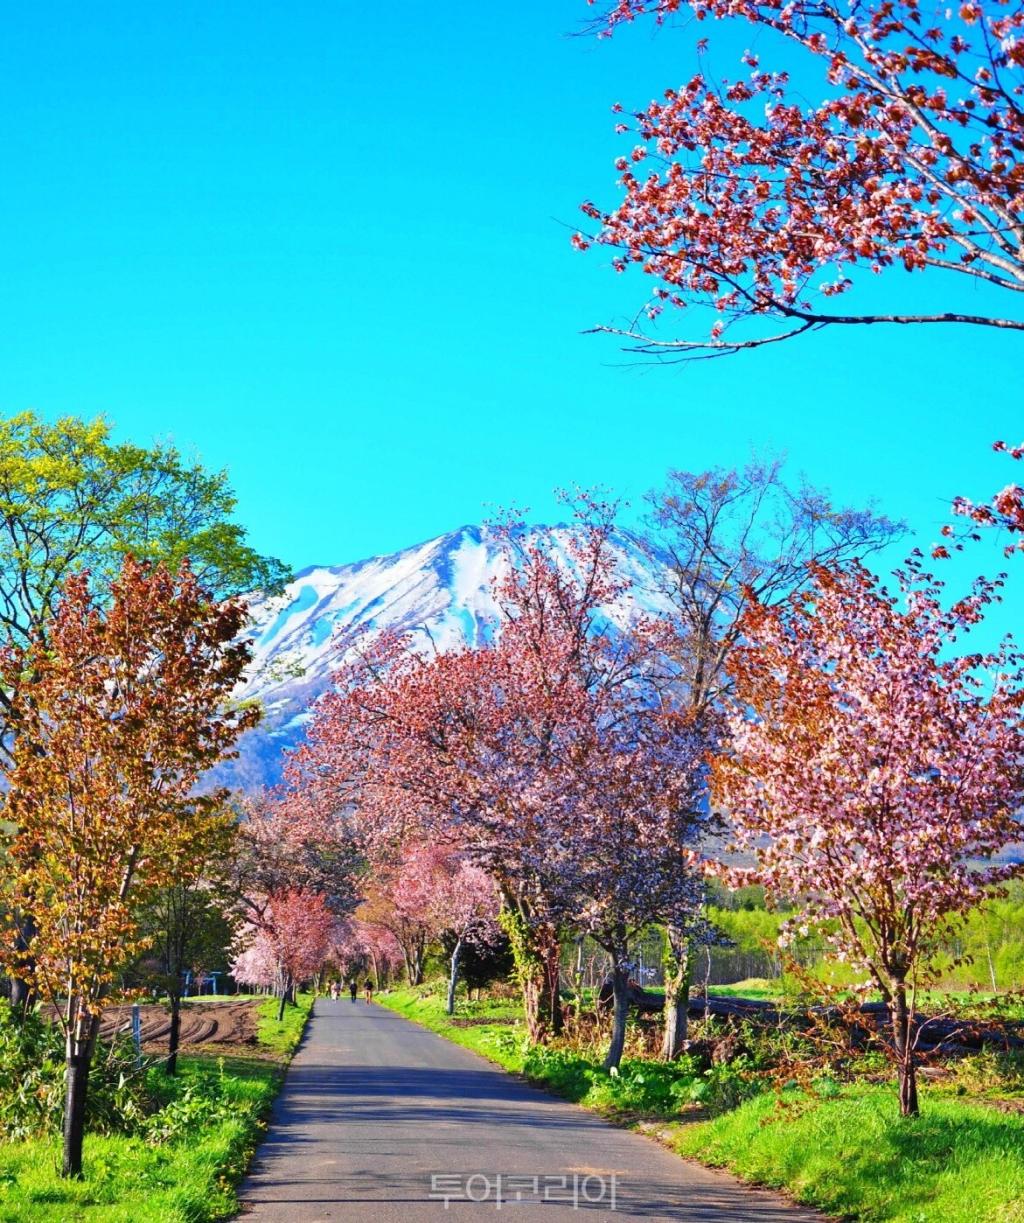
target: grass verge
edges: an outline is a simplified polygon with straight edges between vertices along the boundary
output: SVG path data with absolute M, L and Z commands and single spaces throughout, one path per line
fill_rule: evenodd
M 257 1037 L 259 1046 L 289 1060 L 301 1040 L 313 1003 L 313 995 L 299 995 L 297 1006 L 286 1006 L 283 1019 L 278 1021 L 279 1001 L 272 998 L 266 999 L 259 1008 L 259 1019 Z
M 148 1120 L 146 1136 L 86 1135 L 83 1180 L 75 1182 L 59 1178 L 60 1144 L 51 1138 L 0 1145 L 0 1223 L 201 1223 L 228 1218 L 237 1210 L 236 1188 L 264 1131 L 271 1104 L 281 1085 L 286 1064 L 299 1041 L 312 1005 L 312 995 L 302 995 L 280 1025 L 276 1020 L 276 1004 L 261 1007 L 258 1056 L 228 1057 L 184 1056 L 179 1060 L 180 1074 L 169 1080 L 158 1066 L 148 1072 L 162 1109 Z
M 392 990 L 385 994 L 378 994 L 375 999 L 382 1005 L 466 1048 L 478 1053 L 511 1071 L 523 1071 L 525 1028 L 522 1021 L 520 1008 L 513 1002 L 487 999 L 477 1002 L 460 1001 L 457 1017 L 447 1016 L 440 986 L 426 985 L 421 987 Z
M 1020 1223 L 1024 1218 L 1024 1118 L 937 1092 L 927 1092 L 920 1118 L 901 1120 L 895 1091 L 887 1087 L 850 1085 L 837 1098 L 821 1100 L 796 1091 L 760 1096 L 713 1120 L 679 1127 L 675 1144 L 679 1152 L 711 1165 L 725 1167 L 747 1180 L 785 1189 L 801 1202 L 843 1217 L 890 1223 Z

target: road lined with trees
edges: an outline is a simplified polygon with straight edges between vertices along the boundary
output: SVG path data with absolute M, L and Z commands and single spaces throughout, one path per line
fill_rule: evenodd
M 569 500 L 573 522 L 557 536 L 532 534 L 513 514 L 499 520 L 498 619 L 476 642 L 439 653 L 418 636 L 376 632 L 340 639 L 334 688 L 313 709 L 306 742 L 289 755 L 278 790 L 241 796 L 203 781 L 260 711 L 232 699 L 250 656 L 243 600 L 214 566 L 203 579 L 164 532 L 164 557 L 134 556 L 125 540 L 92 532 L 95 505 L 79 511 L 93 569 L 67 544 L 64 576 L 0 656 L 7 723 L 2 961 L 13 1003 L 2 1024 L 20 1067 L 39 1038 L 34 1004 L 64 1033 L 63 1175 L 81 1177 L 89 1124 L 182 1137 L 178 1122 L 158 1120 L 194 1091 L 191 1045 L 181 1086 L 180 1028 L 188 977 L 219 959 L 237 985 L 274 994 L 274 1020 L 284 1031 L 302 989 L 411 987 L 410 1012 L 441 989 L 431 1023 L 446 1035 L 497 1025 L 483 1051 L 570 1096 L 620 1108 L 632 1097 L 672 1120 L 694 1107 L 736 1117 L 771 1090 L 854 1091 L 867 1073 L 898 1078 L 898 1111 L 917 1115 L 919 1066 L 951 1074 L 1002 1047 L 998 1083 L 1010 1083 L 1022 1034 L 998 997 L 980 1011 L 941 988 L 969 966 L 982 927 L 992 990 L 1009 962 L 985 922 L 1013 903 L 1024 740 L 1022 658 L 1011 643 L 966 653 L 960 643 L 999 601 L 1004 577 L 984 578 L 954 600 L 914 553 L 887 588 L 864 564 L 903 530 L 877 513 L 840 508 L 807 483 L 789 484 L 778 462 L 752 462 L 742 469 L 674 473 L 649 499 L 643 542 L 658 588 L 638 588 L 616 559 L 620 506 L 584 492 Z M 130 1066 L 135 1055 L 100 1038 L 105 1008 L 136 990 L 168 995 L 167 1057 L 126 1071 L 133 1088 L 98 1121 L 111 1066 Z M 750 1002 L 710 996 L 711 955 L 740 944 L 774 966 Z M 42 438 L 79 454 L 80 427 L 64 421 L 55 439 L 22 423 L 11 444 L 31 467 Z M 71 466 L 58 529 L 68 535 L 82 472 Z M 653 946 L 660 991 L 643 990 L 636 957 Z M 706 961 L 705 993 L 693 997 L 694 979 Z M 30 593 L 50 578 L 21 571 Z

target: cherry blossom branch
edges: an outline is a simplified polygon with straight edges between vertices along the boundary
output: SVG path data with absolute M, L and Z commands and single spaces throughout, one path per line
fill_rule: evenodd
M 661 340 L 636 330 L 603 326 L 586 329 L 582 334 L 604 334 L 634 341 L 636 345 L 623 351 L 658 357 L 671 353 L 703 353 L 708 357 L 731 355 L 742 351 L 763 347 L 832 325 L 915 324 L 957 324 L 976 325 L 1024 331 L 1024 321 L 948 312 L 934 315 L 911 314 L 825 315 L 802 311 L 776 304 L 775 308 L 788 317 L 802 320 L 801 324 L 789 330 L 767 336 L 738 340 L 713 339 L 688 341 L 675 339 Z

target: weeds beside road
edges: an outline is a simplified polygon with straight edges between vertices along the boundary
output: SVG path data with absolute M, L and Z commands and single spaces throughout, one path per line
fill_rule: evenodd
M 262 1135 L 288 1062 L 301 1037 L 313 1003 L 311 995 L 301 995 L 297 1006 L 287 1008 L 283 1023 L 276 1022 L 277 1001 L 269 998 L 260 1008 L 257 1046 L 228 1056 L 182 1055 L 177 1077 L 168 1079 L 159 1063 L 146 1070 L 140 1092 L 147 1108 L 133 1122 L 129 1113 L 119 1124 L 129 1132 L 89 1133 L 85 1143 L 84 1180 L 70 1181 L 59 1178 L 60 1138 L 48 1135 L 15 1142 L 0 1142 L 0 1223 L 194 1223 L 230 1218 L 237 1208 L 236 1188 Z

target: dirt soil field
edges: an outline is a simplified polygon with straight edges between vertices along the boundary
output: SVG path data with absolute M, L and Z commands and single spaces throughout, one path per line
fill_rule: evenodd
M 183 1050 L 199 1046 L 215 1046 L 227 1052 L 229 1047 L 255 1046 L 260 999 L 214 1001 L 213 999 L 183 1003 L 181 1014 L 180 1044 Z M 170 1014 L 167 1006 L 156 1004 L 142 1004 L 140 1008 L 143 1047 L 146 1052 L 159 1052 L 165 1046 L 170 1027 Z M 131 1034 L 131 1004 L 107 1008 L 104 1012 L 100 1032 L 101 1039 L 108 1039 L 117 1031 Z

